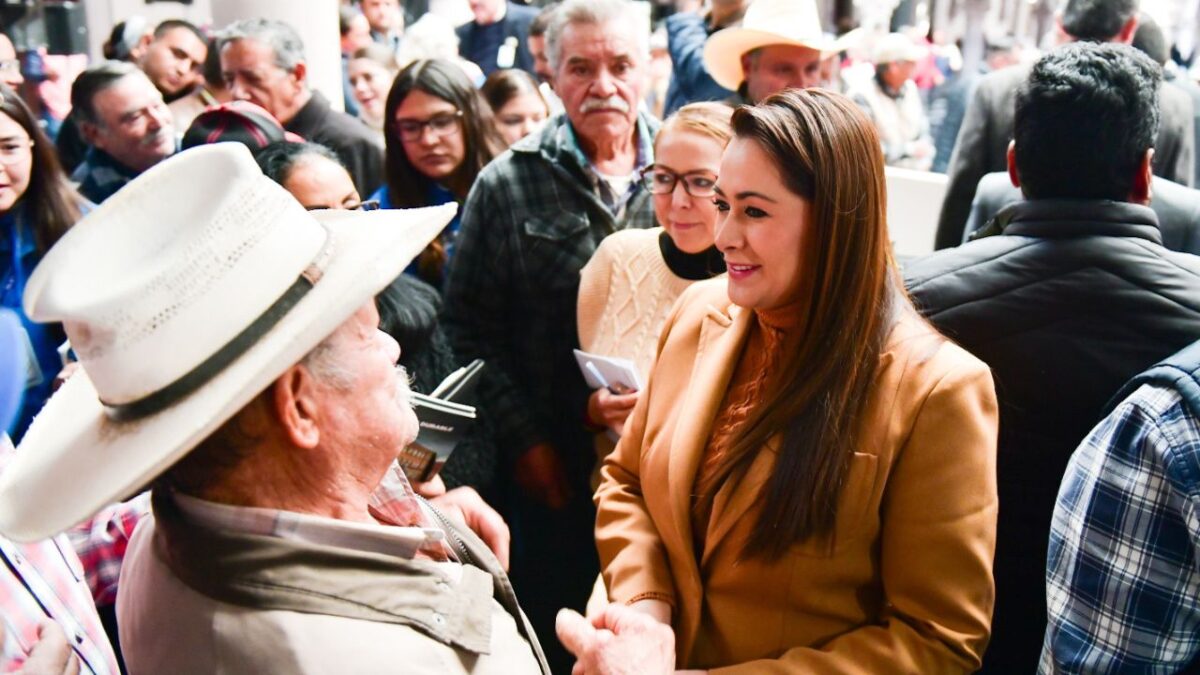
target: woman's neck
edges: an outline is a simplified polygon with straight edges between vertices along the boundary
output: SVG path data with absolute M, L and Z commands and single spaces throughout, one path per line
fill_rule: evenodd
M 754 311 L 760 323 L 766 327 L 787 334 L 793 334 L 800 328 L 804 321 L 805 303 L 798 301 L 780 306 L 767 309 L 755 309 Z

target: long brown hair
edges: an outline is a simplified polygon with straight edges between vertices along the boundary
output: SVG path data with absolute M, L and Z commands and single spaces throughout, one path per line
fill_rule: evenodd
M 412 62 L 398 74 L 389 92 L 385 107 L 384 127 L 385 143 L 385 180 L 391 205 L 396 208 L 414 208 L 428 206 L 427 196 L 431 181 L 414 167 L 405 151 L 396 126 L 396 112 L 410 92 L 418 90 L 452 104 L 462 113 L 461 122 L 465 153 L 463 161 L 445 181 L 452 191 L 464 191 L 472 186 L 479 173 L 505 146 L 494 124 L 491 110 L 462 69 L 456 63 L 441 59 L 431 59 Z M 439 237 L 417 257 L 417 265 L 422 278 L 440 283 L 441 271 L 445 261 L 445 253 Z
M 31 170 L 29 184 L 19 203 L 24 206 L 34 237 L 35 245 L 39 254 L 44 254 L 81 216 L 81 206 L 83 199 L 69 182 L 58 159 L 54 145 L 38 125 L 33 114 L 21 98 L 10 87 L 0 84 L 0 112 L 6 115 L 22 127 L 33 141 Z
M 905 301 L 891 253 L 886 224 L 886 192 L 881 145 L 873 125 L 848 98 L 827 91 L 811 89 L 786 91 L 770 97 L 756 107 L 739 107 L 732 119 L 735 137 L 757 143 L 773 160 L 788 189 L 811 202 L 811 235 L 803 252 L 802 287 L 813 289 L 804 307 L 804 336 L 780 357 L 777 379 L 735 438 L 717 475 L 724 479 L 744 470 L 772 437 L 782 432 L 782 442 L 762 499 L 762 510 L 743 551 L 775 560 L 801 540 L 832 535 L 838 504 L 880 356 L 899 304 Z

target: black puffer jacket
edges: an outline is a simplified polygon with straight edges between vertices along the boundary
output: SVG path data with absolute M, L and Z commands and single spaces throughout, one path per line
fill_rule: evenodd
M 1001 409 L 998 464 L 1000 506 L 995 570 L 997 597 L 992 639 L 984 660 L 985 673 L 1034 673 L 1045 628 L 1045 562 L 1050 521 L 1059 484 L 1071 453 L 1101 416 L 1104 404 L 1129 378 L 1200 338 L 1200 257 L 1164 249 L 1154 212 L 1148 207 L 1119 202 L 1039 200 L 1011 206 L 1001 214 L 1002 233 L 909 262 L 905 270 L 906 283 L 916 305 L 939 329 L 993 368 Z

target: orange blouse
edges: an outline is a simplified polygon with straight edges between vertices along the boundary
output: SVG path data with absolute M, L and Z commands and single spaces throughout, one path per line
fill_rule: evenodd
M 728 390 L 714 421 L 712 433 L 703 453 L 691 495 L 692 526 L 695 546 L 698 554 L 703 551 L 714 497 L 718 489 L 716 472 L 740 429 L 767 392 L 776 385 L 777 365 L 785 349 L 795 344 L 797 337 L 795 329 L 800 322 L 800 304 L 794 304 L 769 310 L 754 310 L 755 320 L 750 327 L 746 343 L 733 374 Z

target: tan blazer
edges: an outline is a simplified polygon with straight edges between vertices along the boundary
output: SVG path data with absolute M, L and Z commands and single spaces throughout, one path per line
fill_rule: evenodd
M 699 564 L 694 551 L 689 499 L 701 454 L 752 323 L 754 313 L 730 304 L 723 278 L 696 284 L 686 291 L 663 330 L 658 357 L 646 390 L 632 414 L 621 443 L 605 463 L 598 495 L 597 540 L 605 581 L 614 602 L 660 597 L 673 603 L 679 666 L 751 673 L 957 673 L 977 669 L 988 637 L 994 590 L 991 573 L 997 513 L 995 469 L 997 402 L 988 368 L 911 314 L 900 320 L 890 336 L 867 407 L 865 425 L 840 499 L 833 540 L 800 542 L 778 562 L 740 558 L 740 551 L 758 514 L 756 506 L 773 465 L 777 440 L 762 450 L 741 480 L 728 483 L 717 493 Z

